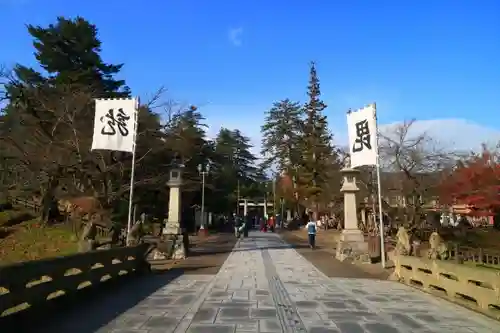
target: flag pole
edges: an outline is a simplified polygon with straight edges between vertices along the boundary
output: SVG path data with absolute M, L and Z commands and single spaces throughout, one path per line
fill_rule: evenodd
M 378 123 L 377 118 L 376 103 L 373 103 L 374 113 L 377 131 L 377 150 L 376 165 L 377 183 L 378 193 L 379 215 L 379 228 L 380 232 L 381 252 L 381 260 L 382 268 L 386 268 L 385 246 L 384 233 L 384 227 L 382 207 L 381 183 L 380 168 L 379 145 L 379 140 Z
M 236 216 L 239 216 L 239 212 L 240 198 L 240 182 L 238 177 L 237 184 L 237 201 L 236 212 Z
M 129 242 L 129 235 L 132 225 L 132 217 L 133 201 L 134 179 L 135 171 L 136 149 L 136 145 L 138 125 L 139 100 L 138 97 L 135 104 L 136 108 L 134 111 L 134 135 L 132 155 L 132 160 L 130 182 L 129 198 L 128 215 L 127 230 L 126 241 L 127 246 Z

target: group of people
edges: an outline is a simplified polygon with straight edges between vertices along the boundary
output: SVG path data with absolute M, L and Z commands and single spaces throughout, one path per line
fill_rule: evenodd
M 305 227 L 308 233 L 308 242 L 311 249 L 314 249 L 316 245 L 316 241 L 317 223 L 314 219 L 312 214 L 309 214 L 308 221 Z M 262 218 L 260 220 L 260 231 L 265 232 L 269 231 L 274 232 L 276 227 L 277 221 L 276 217 L 271 215 L 268 219 Z
M 276 216 L 271 216 L 267 218 L 263 217 L 258 217 L 256 216 L 252 218 L 238 216 L 235 213 L 233 217 L 235 236 L 238 237 L 248 232 L 249 228 L 259 225 L 260 231 L 265 232 L 269 231 L 274 232 L 278 223 Z
M 235 235 L 238 239 L 241 235 L 248 236 L 248 230 L 250 227 L 249 222 L 247 217 L 241 217 L 235 214 L 234 215 L 234 227 Z M 263 217 L 256 217 L 252 218 L 255 226 L 257 221 L 259 222 L 260 231 L 265 232 L 269 231 L 274 232 L 277 224 L 277 218 L 272 215 L 267 218 Z M 310 248 L 313 249 L 315 248 L 316 235 L 317 229 L 317 222 L 313 218 L 312 214 L 309 214 L 308 221 L 305 227 L 307 231 L 308 235 L 308 240 Z
M 269 231 L 273 232 L 275 231 L 276 223 L 276 218 L 273 216 L 268 217 L 270 218 L 261 218 L 260 221 L 260 231 L 265 232 Z

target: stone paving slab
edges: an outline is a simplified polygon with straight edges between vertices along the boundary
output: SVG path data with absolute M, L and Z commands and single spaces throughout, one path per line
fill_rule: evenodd
M 297 311 L 308 331 L 313 333 L 328 332 L 370 333 L 413 332 L 452 332 L 500 332 L 500 323 L 481 315 L 441 299 L 437 298 L 396 282 L 361 279 L 328 278 L 295 251 L 288 248 L 281 248 L 269 252 L 277 271 L 296 307 Z M 271 246 L 278 247 L 280 240 L 276 239 Z
M 500 323 L 466 309 L 395 282 L 364 279 L 328 278 L 276 234 L 269 233 L 251 232 L 250 237 L 239 241 L 216 275 L 184 275 L 163 286 L 96 332 L 101 333 L 258 333 L 298 332 L 305 333 L 439 333 L 443 332 L 466 333 L 487 333 L 500 332 Z
M 196 304 L 206 288 L 214 279 L 214 275 L 182 275 L 155 292 L 105 326 L 98 330 L 96 333 L 141 333 L 172 332 L 184 322 L 192 320 L 194 314 L 190 312 L 191 308 Z
M 282 332 L 281 325 L 278 320 L 276 308 L 266 275 L 263 258 L 253 239 L 249 238 L 241 241 L 223 265 L 216 277 L 212 288 L 194 318 L 188 332 Z

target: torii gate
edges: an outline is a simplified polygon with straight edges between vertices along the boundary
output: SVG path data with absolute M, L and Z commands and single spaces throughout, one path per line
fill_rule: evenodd
M 263 207 L 263 210 L 264 216 L 267 216 L 267 211 L 268 207 L 273 207 L 274 206 L 272 202 L 268 202 L 265 198 L 262 202 L 244 198 L 246 199 L 240 199 L 239 202 L 239 207 L 243 207 L 243 215 L 247 217 L 248 211 L 248 207 Z

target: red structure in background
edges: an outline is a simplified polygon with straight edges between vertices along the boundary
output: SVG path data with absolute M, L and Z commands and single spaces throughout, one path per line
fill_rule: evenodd
M 473 157 L 460 165 L 441 183 L 439 196 L 440 198 L 440 204 L 452 206 L 455 205 L 466 205 L 468 215 L 477 216 L 493 216 L 496 212 L 500 211 L 500 163 L 498 163 L 497 156 L 484 149 L 482 154 Z

